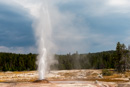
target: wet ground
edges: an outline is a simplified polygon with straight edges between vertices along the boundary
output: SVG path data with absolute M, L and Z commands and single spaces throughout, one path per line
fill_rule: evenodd
M 14 72 L 0 72 L 0 87 L 130 87 L 129 78 L 129 71 L 127 74 L 123 75 L 124 74 L 119 75 L 115 74 L 111 76 L 103 76 L 102 78 L 98 76 L 101 74 L 101 70 L 60 70 L 58 71 L 50 71 L 50 72 L 46 74 L 46 80 L 50 81 L 48 82 L 50 83 L 46 82 L 46 84 L 44 81 L 34 82 L 34 81 L 38 80 L 38 76 L 37 71 L 32 71 Z
M 105 83 L 101 82 L 95 83 L 96 82 L 92 83 L 94 82 L 82 81 L 50 81 L 50 83 L 40 83 L 26 82 L 18 82 L 14 83 L 16 82 L 10 83 L 0 83 L 0 87 L 116 87 L 118 86 L 114 83 Z

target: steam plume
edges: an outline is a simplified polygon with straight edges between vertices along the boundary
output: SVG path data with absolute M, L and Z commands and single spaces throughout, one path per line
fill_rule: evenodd
M 53 62 L 53 57 L 51 49 L 52 51 L 54 46 L 51 38 L 52 32 L 50 18 L 48 10 L 47 1 L 45 0 L 36 0 L 38 1 L 32 0 L 21 0 L 23 1 L 14 0 L 15 2 L 19 4 L 23 7 L 26 8 L 28 12 L 32 15 L 33 19 L 33 25 L 32 25 L 33 27 L 36 39 L 38 50 L 39 56 L 38 54 L 37 61 L 38 68 L 39 78 L 40 80 L 45 79 L 45 76 L 46 72 L 51 68 L 49 67 Z
M 50 65 L 48 63 L 48 58 L 50 54 L 49 55 L 50 48 L 52 44 L 51 39 L 51 26 L 50 21 L 49 14 L 47 6 L 46 0 L 44 0 L 38 10 L 39 10 L 38 12 L 39 16 L 34 20 L 36 20 L 33 26 L 34 26 L 34 27 L 36 34 L 36 38 L 38 47 L 38 51 L 39 55 L 37 59 L 38 70 L 39 74 L 39 78 L 40 80 L 45 79 L 45 77 L 46 71 L 47 71 L 49 67 L 46 66 Z

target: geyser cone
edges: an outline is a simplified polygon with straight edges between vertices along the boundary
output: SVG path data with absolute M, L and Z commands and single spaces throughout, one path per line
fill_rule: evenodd
M 33 82 L 35 83 L 49 83 L 49 81 L 45 79 L 41 80 L 37 80 Z

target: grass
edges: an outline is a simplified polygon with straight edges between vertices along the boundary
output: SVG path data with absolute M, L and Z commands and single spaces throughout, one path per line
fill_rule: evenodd
M 97 75 L 101 72 L 95 72 L 96 70 L 94 72 L 92 71 L 86 70 L 82 71 L 78 70 L 80 71 L 76 70 L 78 71 L 70 71 L 72 72 L 66 71 L 57 73 L 51 77 L 47 78 L 48 80 L 55 81 L 53 80 L 58 81 L 58 80 L 61 81 L 72 81 L 76 80 L 81 81 L 94 81 L 99 80 L 97 81 L 112 82 L 128 82 L 130 77 L 130 71 L 125 72 L 127 73 L 120 74 L 113 71 L 113 74 L 109 76 L 103 76 L 103 78 L 98 78 Z M 20 72 L 17 71 L 13 72 L 0 72 L 0 82 L 7 82 L 11 81 L 20 82 L 32 82 L 38 79 L 37 74 L 36 76 L 37 72 L 35 71 L 24 71 Z M 81 77 L 84 77 L 82 78 L 77 78 L 80 77 L 81 74 Z M 58 77 L 55 76 L 58 75 Z M 71 78 L 75 77 L 74 78 L 74 79 Z M 87 78 L 84 78 L 85 76 Z

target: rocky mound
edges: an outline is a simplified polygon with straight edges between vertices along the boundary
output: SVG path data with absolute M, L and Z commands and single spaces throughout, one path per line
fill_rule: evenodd
M 45 79 L 41 80 L 37 80 L 33 82 L 35 83 L 49 83 L 49 81 Z

